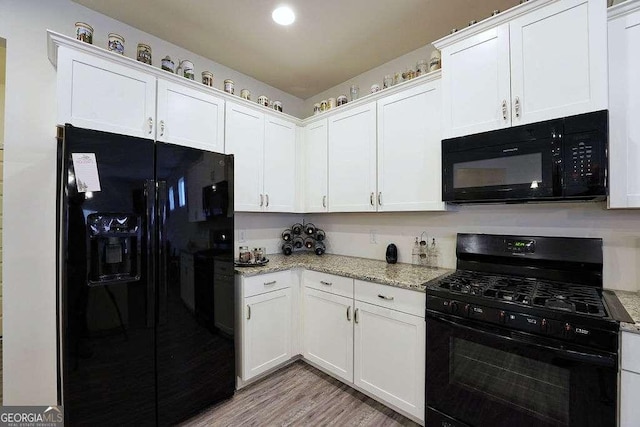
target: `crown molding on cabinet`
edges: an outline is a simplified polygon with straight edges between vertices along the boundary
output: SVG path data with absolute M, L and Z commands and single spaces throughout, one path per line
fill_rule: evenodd
M 275 115 L 301 126 L 319 119 L 328 117 L 336 113 L 346 111 L 351 108 L 409 89 L 417 85 L 439 79 L 442 71 L 437 70 L 372 94 L 368 94 L 357 100 L 323 113 L 303 119 L 260 106 L 254 102 L 246 100 L 218 89 L 206 86 L 198 82 L 173 74 L 161 69 L 109 51 L 105 49 L 77 40 L 73 38 L 47 29 L 48 49 L 48 56 L 51 63 L 57 68 L 58 47 L 63 46 L 114 62 L 139 71 L 194 89 L 212 93 L 219 97 L 261 112 Z
M 608 9 L 608 20 L 611 20 L 622 17 L 634 12 L 640 8 L 640 0 L 628 0 L 624 2 L 613 6 Z
M 470 37 L 513 20 L 516 18 L 552 3 L 560 1 L 561 0 L 530 0 L 491 17 L 489 17 L 473 25 L 437 40 L 432 43 L 437 49 L 441 50 L 459 41 Z
M 260 106 L 256 102 L 248 101 L 238 96 L 232 95 L 219 89 L 207 86 L 197 81 L 188 79 L 136 60 L 78 40 L 73 38 L 47 29 L 48 56 L 51 63 L 57 68 L 58 50 L 59 47 L 66 47 L 92 55 L 139 71 L 166 80 L 200 91 L 212 93 L 216 96 L 253 109 L 261 112 L 280 117 L 297 125 L 301 125 L 301 119 L 278 111 Z
M 400 83 L 389 88 L 383 89 L 378 92 L 369 94 L 343 105 L 327 111 L 303 119 L 302 124 L 304 126 L 317 120 L 330 117 L 333 114 L 345 112 L 352 108 L 356 108 L 372 101 L 375 101 L 397 93 L 402 92 L 416 86 L 441 78 L 441 70 L 436 70 L 419 77 Z

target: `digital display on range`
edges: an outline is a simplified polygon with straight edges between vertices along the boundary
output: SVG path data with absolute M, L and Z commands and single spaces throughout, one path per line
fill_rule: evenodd
M 535 253 L 535 240 L 527 240 L 505 239 L 505 250 L 512 253 L 516 254 L 520 254 Z

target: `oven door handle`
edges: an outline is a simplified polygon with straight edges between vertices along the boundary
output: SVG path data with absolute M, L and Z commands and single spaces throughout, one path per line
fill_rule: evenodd
M 469 321 L 461 320 L 452 320 L 438 313 L 427 309 L 426 321 L 433 320 L 444 323 L 454 328 L 464 329 L 473 333 L 479 334 L 510 343 L 533 347 L 542 350 L 553 353 L 563 359 L 584 362 L 594 365 L 610 367 L 615 367 L 617 362 L 617 357 L 612 353 L 594 351 L 590 352 L 586 352 L 568 348 L 566 346 L 541 344 L 532 341 L 528 339 L 523 339 L 525 335 L 519 336 L 519 331 L 509 331 L 509 335 L 505 335 L 502 330 L 492 329 L 485 326 L 474 323 L 473 326 L 466 324 Z

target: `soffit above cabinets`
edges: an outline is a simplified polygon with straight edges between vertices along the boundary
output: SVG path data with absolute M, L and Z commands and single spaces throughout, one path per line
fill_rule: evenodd
M 164 0 L 74 0 L 75 2 L 243 73 L 300 98 L 305 99 L 440 38 L 448 34 L 452 28 L 464 28 L 471 19 L 479 21 L 489 16 L 496 9 L 504 11 L 518 4 L 520 0 L 348 0 L 325 0 L 321 1 L 289 0 L 285 2 L 296 12 L 296 21 L 289 27 L 278 26 L 271 19 L 271 11 L 283 2 L 279 0 L 192 0 L 186 1 Z M 403 64 L 407 67 L 415 64 Z

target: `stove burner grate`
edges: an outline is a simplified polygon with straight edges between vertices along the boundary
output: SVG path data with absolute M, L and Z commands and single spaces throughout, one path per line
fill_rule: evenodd
M 606 316 L 600 293 L 594 287 L 568 283 L 552 282 L 534 279 L 493 275 L 476 272 L 460 270 L 441 280 L 438 286 L 454 293 L 469 294 L 483 298 L 509 301 L 533 307 L 540 307 L 553 310 L 569 312 L 598 317 Z

